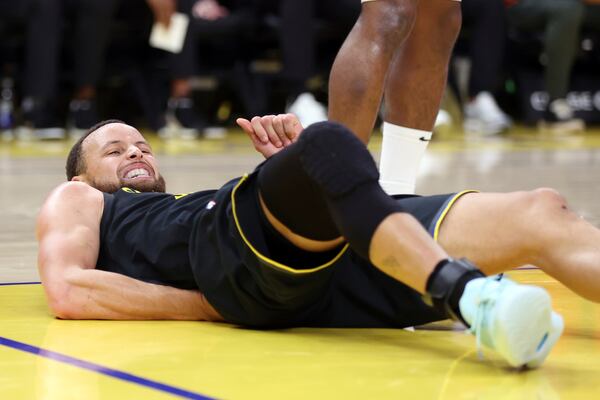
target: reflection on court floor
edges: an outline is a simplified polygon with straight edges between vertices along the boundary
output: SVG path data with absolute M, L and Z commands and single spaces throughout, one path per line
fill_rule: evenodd
M 541 285 L 552 293 L 555 309 L 565 317 L 566 332 L 541 370 L 519 372 L 510 369 L 493 354 L 484 353 L 485 361 L 478 358 L 473 337 L 449 324 L 441 324 L 414 331 L 373 329 L 296 329 L 281 331 L 252 331 L 221 324 L 174 322 L 59 321 L 49 316 L 36 269 L 36 248 L 33 230 L 36 213 L 49 190 L 63 180 L 63 159 L 69 144 L 60 142 L 49 144 L 0 144 L 0 343 L 0 399 L 73 399 L 254 398 L 259 399 L 342 398 L 492 399 L 592 399 L 600 392 L 600 306 L 581 299 L 537 269 L 513 271 L 512 278 Z M 566 194 L 572 208 L 598 224 L 600 220 L 600 132 L 563 138 L 544 138 L 527 131 L 517 131 L 507 139 L 467 140 L 461 136 L 448 136 L 432 144 L 418 184 L 418 191 L 427 194 L 470 188 L 499 191 L 551 186 Z M 172 142 L 165 144 L 153 139 L 170 191 L 181 192 L 218 186 L 234 176 L 247 172 L 260 160 L 240 134 L 234 134 L 222 142 Z M 380 141 L 375 140 L 372 148 L 377 154 Z

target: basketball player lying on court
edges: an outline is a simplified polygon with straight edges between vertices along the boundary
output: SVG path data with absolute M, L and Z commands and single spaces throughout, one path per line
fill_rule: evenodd
M 379 186 L 376 164 L 363 143 L 343 126 L 328 121 L 303 129 L 290 114 L 238 121 L 252 139 L 255 147 L 268 158 L 249 175 L 229 182 L 217 190 L 175 195 L 167 194 L 150 146 L 134 127 L 111 120 L 95 126 L 72 149 L 67 160 L 67 180 L 51 193 L 41 210 L 37 223 L 40 274 L 53 315 L 65 319 L 169 319 L 221 321 L 257 329 L 296 327 L 404 327 L 450 318 L 465 323 L 481 343 L 499 353 L 512 366 L 539 367 L 564 329 L 561 316 L 553 312 L 547 291 L 493 275 L 524 264 L 534 264 L 585 298 L 600 302 L 600 231 L 567 209 L 564 198 L 550 188 L 504 194 L 467 192 L 425 197 L 388 197 Z

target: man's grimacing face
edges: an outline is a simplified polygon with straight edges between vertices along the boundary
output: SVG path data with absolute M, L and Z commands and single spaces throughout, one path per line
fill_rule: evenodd
M 165 192 L 165 181 L 158 171 L 158 167 L 151 148 L 139 131 L 131 126 L 120 123 L 109 123 L 90 134 L 84 141 L 82 147 L 82 156 L 85 168 L 83 173 L 73 178 L 73 180 L 82 181 L 101 191 L 111 193 L 115 192 L 121 188 L 126 187 L 144 192 Z

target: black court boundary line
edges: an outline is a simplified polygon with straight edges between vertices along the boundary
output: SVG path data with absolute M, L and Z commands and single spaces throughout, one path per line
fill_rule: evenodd
M 31 281 L 33 282 L 0 282 L 0 286 L 6 286 L 23 285 L 32 285 L 41 284 L 41 282 L 35 282 Z
M 76 358 L 13 340 L 0 336 L 0 345 L 16 350 L 43 357 L 66 364 L 121 380 L 126 382 L 135 384 L 176 396 L 181 398 L 199 400 L 212 400 L 213 398 L 173 386 L 148 379 L 135 375 Z

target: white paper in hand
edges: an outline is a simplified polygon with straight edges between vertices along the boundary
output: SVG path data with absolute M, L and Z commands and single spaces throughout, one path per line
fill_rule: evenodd
M 174 13 L 171 17 L 170 24 L 167 29 L 163 24 L 157 23 L 154 24 L 151 32 L 149 43 L 153 47 L 168 51 L 173 53 L 177 53 L 181 52 L 187 32 L 189 23 L 189 18 L 187 15 L 180 13 Z

